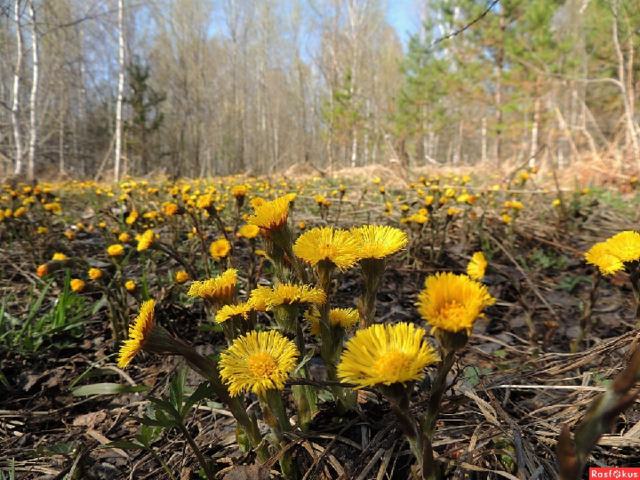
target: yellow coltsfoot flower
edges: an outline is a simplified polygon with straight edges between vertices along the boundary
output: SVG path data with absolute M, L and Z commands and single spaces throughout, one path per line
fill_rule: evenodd
M 405 247 L 408 241 L 406 234 L 400 229 L 388 226 L 368 225 L 352 229 L 353 236 L 360 245 L 359 256 L 361 259 L 368 258 L 382 259 L 399 251 Z
M 356 388 L 372 387 L 380 384 L 388 386 L 397 383 L 404 383 L 424 378 L 423 368 L 439 360 L 435 350 L 424 340 L 425 330 L 408 323 L 400 323 L 395 325 L 388 325 L 376 324 L 366 329 L 358 331 L 355 335 L 347 344 L 337 371 L 337 376 L 342 380 L 356 385 Z
M 467 266 L 467 272 L 468 276 L 474 280 L 480 280 L 484 277 L 487 265 L 487 262 L 484 256 L 483 252 L 475 252 Z
M 251 292 L 250 298 L 257 310 L 263 310 L 268 309 L 282 305 L 289 305 L 305 303 L 314 303 L 320 305 L 325 303 L 326 295 L 322 289 L 306 285 L 300 285 L 290 283 L 286 283 L 271 287 L 259 286 Z
M 235 288 L 237 281 L 237 269 L 227 269 L 222 275 L 203 281 L 194 281 L 188 292 L 188 295 L 198 297 L 210 302 L 221 304 L 231 301 L 235 292 Z
M 215 318 L 216 323 L 223 323 L 233 318 L 241 318 L 246 319 L 250 312 L 255 309 L 253 303 L 249 301 L 250 302 L 243 302 L 236 305 L 225 305 L 216 313 Z
M 176 282 L 181 284 L 187 282 L 190 278 L 189 274 L 185 271 L 181 270 L 175 273 L 175 280 Z
M 252 392 L 258 395 L 265 395 L 268 390 L 283 390 L 286 381 L 296 366 L 299 355 L 299 352 L 294 343 L 275 330 L 266 332 L 251 332 L 245 336 L 238 337 L 229 348 L 221 354 L 220 364 L 220 375 L 224 383 L 228 385 L 231 396 L 236 396 L 246 392 Z
M 606 242 L 599 242 L 592 246 L 590 250 L 584 255 L 587 263 L 597 266 L 603 275 L 610 275 L 624 269 L 624 264 L 617 255 L 612 254 Z
M 257 226 L 265 233 L 279 228 L 285 225 L 288 219 L 290 200 L 285 196 L 274 199 L 275 200 L 258 204 L 260 202 L 255 202 L 255 215 L 248 217 L 248 224 Z M 251 205 L 254 205 L 253 200 Z
M 150 300 L 143 303 L 140 309 L 140 313 L 129 329 L 129 339 L 124 341 L 119 353 L 118 360 L 118 368 L 124 368 L 128 365 L 138 352 L 144 345 L 154 325 L 153 321 L 155 306 L 155 300 Z
M 640 233 L 633 231 L 623 231 L 608 239 L 605 243 L 610 254 L 614 255 L 622 262 L 632 262 L 640 259 Z
M 111 256 L 114 257 L 118 257 L 122 256 L 124 252 L 124 248 L 122 245 L 118 244 L 112 244 L 114 245 L 110 245 L 107 249 L 107 253 Z
M 215 241 L 210 244 L 210 254 L 215 260 L 219 260 L 228 256 L 231 250 L 231 245 L 224 237 Z
M 328 262 L 334 265 L 341 270 L 345 270 L 353 266 L 359 259 L 359 253 L 360 247 L 358 242 L 350 232 L 345 230 L 336 230 L 330 227 L 316 227 L 302 234 L 297 240 L 293 247 L 294 254 L 314 267 L 320 262 Z
M 465 332 L 469 335 L 476 320 L 482 316 L 482 310 L 487 306 L 493 305 L 496 299 L 491 296 L 486 286 L 470 278 L 466 275 L 458 275 L 448 272 L 426 277 L 425 288 L 419 295 L 417 304 L 420 315 L 436 330 L 455 333 L 460 332 Z
M 335 327 L 339 327 L 345 330 L 358 323 L 359 318 L 359 314 L 357 310 L 352 308 L 335 308 L 330 310 L 329 315 L 330 324 Z M 309 321 L 311 326 L 310 333 L 317 336 L 321 335 L 320 318 L 320 314 L 317 309 L 314 307 L 305 313 L 304 317 Z
M 83 291 L 86 285 L 84 281 L 80 279 L 75 278 L 70 280 L 70 284 L 69 284 L 72 291 L 79 293 Z
M 152 230 L 148 229 L 141 235 L 135 238 L 138 240 L 137 251 L 143 251 L 149 249 L 152 245 L 154 241 L 156 236 Z

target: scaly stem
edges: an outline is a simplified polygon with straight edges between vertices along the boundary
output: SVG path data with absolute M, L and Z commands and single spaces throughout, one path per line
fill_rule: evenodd
M 453 365 L 455 358 L 455 350 L 446 350 L 442 362 L 439 367 L 436 377 L 432 386 L 427 411 L 424 418 L 423 429 L 424 436 L 430 440 L 432 439 L 443 396 L 446 390 L 446 382 L 447 376 Z

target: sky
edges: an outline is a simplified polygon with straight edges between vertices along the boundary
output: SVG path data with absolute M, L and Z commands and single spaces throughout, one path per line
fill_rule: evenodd
M 417 32 L 420 23 L 418 7 L 416 0 L 387 0 L 387 20 L 390 25 L 394 27 L 405 48 L 408 42 L 410 35 Z

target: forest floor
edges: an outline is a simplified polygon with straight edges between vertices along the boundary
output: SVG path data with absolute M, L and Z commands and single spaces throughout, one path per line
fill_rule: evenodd
M 307 229 L 320 224 L 348 227 L 371 223 L 394 225 L 407 231 L 410 247 L 389 260 L 377 297 L 376 323 L 423 322 L 414 304 L 427 276 L 442 271 L 464 272 L 471 254 L 482 249 L 490 263 L 483 282 L 497 300 L 476 323 L 467 347 L 459 354 L 450 375 L 433 442 L 434 452 L 446 467 L 445 478 L 482 478 L 549 479 L 558 477 L 556 444 L 563 425 L 573 430 L 595 397 L 605 390 L 627 362 L 639 338 L 630 274 L 622 271 L 598 280 L 598 270 L 584 261 L 584 251 L 623 230 L 636 230 L 640 217 L 635 182 L 624 179 L 613 185 L 584 184 L 560 191 L 551 177 L 526 180 L 528 176 L 462 181 L 457 174 L 423 178 L 416 172 L 406 178 L 380 170 L 365 171 L 363 180 L 339 178 L 228 179 L 192 182 L 188 195 L 212 185 L 227 193 L 225 224 L 233 228 L 233 199 L 223 185 L 247 183 L 251 195 L 269 197 L 291 192 L 299 194 L 289 225 L 299 235 L 301 220 Z M 6 217 L 0 228 L 0 282 L 3 297 L 0 315 L 0 476 L 9 479 L 149 479 L 172 478 L 157 460 L 162 459 L 175 479 L 204 478 L 195 455 L 177 429 L 165 429 L 147 449 L 123 443 L 105 449 L 110 442 L 132 442 L 141 431 L 137 418 L 150 411 L 146 398 L 167 396 L 169 382 L 184 366 L 180 359 L 141 353 L 127 370 L 117 368 L 106 291 L 89 286 L 81 292 L 70 291 L 69 278 L 82 276 L 74 262 L 48 277 L 37 276 L 37 268 L 58 251 L 107 271 L 112 266 L 104 248 L 115 241 L 112 227 L 122 231 L 151 226 L 167 245 L 184 246 L 197 270 L 203 274 L 198 242 L 184 236 L 192 229 L 187 218 L 163 222 L 141 213 L 162 212 L 164 202 L 182 198 L 171 193 L 174 183 L 153 181 L 113 187 L 80 183 L 46 186 L 62 206 L 62 214 L 52 219 L 32 206 L 23 217 Z M 415 460 L 388 403 L 372 390 L 359 392 L 358 409 L 343 414 L 327 394 L 307 431 L 294 430 L 287 439 L 303 479 L 406 479 Z M 226 345 L 220 330 L 201 328 L 207 321 L 203 306 L 187 297 L 185 286 L 171 281 L 178 266 L 173 257 L 156 252 L 145 257 L 133 252 L 121 274 L 137 284 L 137 290 L 124 298 L 129 319 L 135 317 L 140 300 L 150 296 L 163 299 L 158 316 L 167 330 L 194 345 L 199 352 L 211 355 Z M 216 479 L 234 480 L 280 477 L 277 454 L 266 465 L 238 447 L 234 418 L 221 403 L 200 401 L 186 419 L 186 426 L 211 465 Z M 640 467 L 640 410 L 637 401 L 598 442 L 588 466 Z M 461 205 L 455 220 L 432 225 L 400 221 L 426 205 L 430 191 L 445 199 L 447 187 L 455 189 L 454 199 L 465 189 L 479 198 L 474 204 Z M 365 287 L 358 269 L 352 269 L 334 279 L 333 305 L 354 308 Z M 246 238 L 234 242 L 234 265 L 242 272 L 249 272 L 253 253 Z M 40 195 L 16 185 L 5 187 L 4 208 L 16 208 L 20 199 Z M 148 387 L 143 391 L 122 388 L 121 393 L 97 395 L 77 389 L 95 384 Z M 426 410 L 429 376 L 412 392 L 411 403 L 415 413 Z M 124 215 L 137 208 L 149 225 L 128 224 Z M 323 380 L 322 363 L 315 358 L 310 363 L 319 383 Z M 262 261 L 255 278 L 266 278 L 271 272 L 268 262 Z M 46 227 L 47 234 L 36 234 L 22 219 Z M 260 414 L 255 397 L 246 397 L 248 410 Z M 128 197 L 124 214 L 116 202 L 123 191 Z M 322 194 L 333 201 L 324 211 L 316 196 Z M 347 201 L 335 194 L 342 181 L 346 187 Z M 200 379 L 190 372 L 185 382 L 194 388 Z M 219 235 L 212 221 L 206 238 Z M 589 308 L 583 339 L 576 343 Z M 505 206 L 505 202 L 522 202 L 523 209 Z M 290 388 L 285 389 L 285 399 L 291 408 Z M 179 181 L 180 192 L 189 182 Z M 242 212 L 253 213 L 250 204 Z

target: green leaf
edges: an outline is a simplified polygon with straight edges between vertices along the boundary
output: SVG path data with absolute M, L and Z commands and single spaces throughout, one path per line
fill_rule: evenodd
M 71 390 L 73 396 L 107 395 L 142 392 L 150 389 L 146 386 L 133 386 L 124 384 L 108 383 L 98 383 L 96 384 L 82 386 Z

